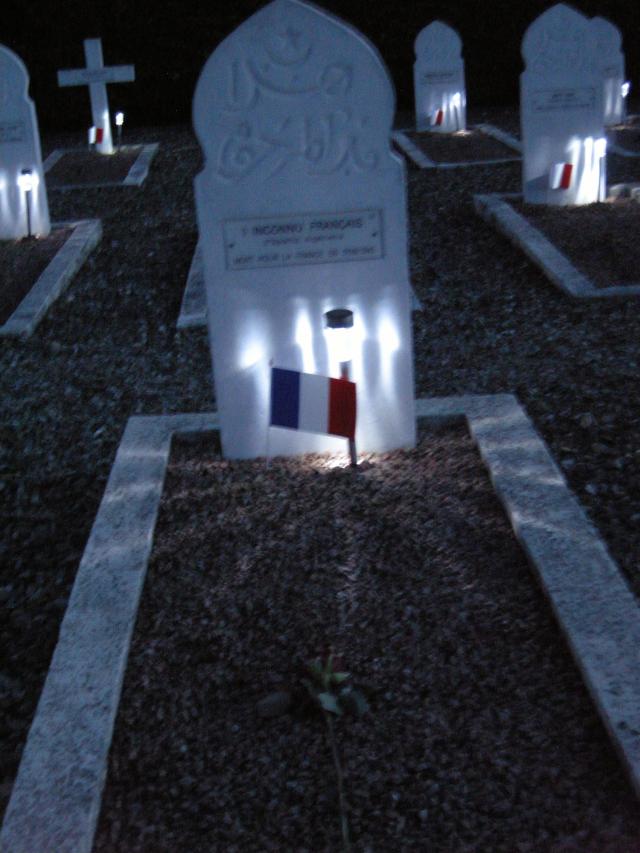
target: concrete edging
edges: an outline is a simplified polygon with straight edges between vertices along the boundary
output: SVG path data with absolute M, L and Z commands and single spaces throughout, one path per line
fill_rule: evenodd
M 548 238 L 511 207 L 507 198 L 521 198 L 512 194 L 478 194 L 473 197 L 476 212 L 518 247 L 540 268 L 553 284 L 566 294 L 577 299 L 602 299 L 635 297 L 640 295 L 640 285 L 616 285 L 604 288 L 597 288 L 592 281 L 577 270 L 566 256 L 553 245 Z
M 398 147 L 421 169 L 448 169 L 492 165 L 516 162 L 521 160 L 521 143 L 510 135 L 489 124 L 481 124 L 474 127 L 505 145 L 517 151 L 519 156 L 472 161 L 446 162 L 435 162 L 422 152 L 406 135 L 405 130 L 397 130 L 392 132 L 391 137 Z
M 216 413 L 132 418 L 128 421 L 76 578 L 50 668 L 29 734 L 0 837 L 2 853 L 91 853 L 107 766 L 107 759 L 135 621 L 149 557 L 173 434 L 217 429 Z M 640 680 L 637 663 L 640 640 L 640 608 L 595 529 L 568 488 L 562 474 L 516 398 L 508 394 L 416 400 L 416 417 L 442 422 L 465 419 L 512 526 L 548 598 L 593 699 L 637 791 L 640 796 Z
M 141 186 L 147 177 L 151 163 L 159 148 L 159 142 L 139 145 L 121 145 L 122 150 L 141 147 L 141 151 L 124 179 L 119 181 L 72 184 L 65 184 L 47 187 L 50 190 L 89 189 L 103 187 Z M 46 159 L 43 164 L 43 171 L 47 174 L 65 154 L 80 150 L 73 148 L 55 149 Z
M 53 223 L 53 228 L 72 227 L 73 231 L 46 268 L 35 282 L 28 293 L 5 323 L 0 328 L 0 336 L 4 337 L 17 336 L 25 338 L 31 335 L 52 304 L 64 291 L 91 251 L 100 241 L 102 234 L 102 226 L 100 220 L 93 219 L 70 222 Z
M 207 304 L 204 277 L 204 264 L 201 245 L 198 239 L 188 273 L 186 285 L 183 295 L 180 311 L 177 322 L 177 329 L 182 329 L 203 326 L 207 325 Z

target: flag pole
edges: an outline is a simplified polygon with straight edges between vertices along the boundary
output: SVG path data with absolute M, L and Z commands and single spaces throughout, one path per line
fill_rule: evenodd
M 355 438 L 347 438 L 350 458 L 350 463 L 351 467 L 358 467 Z M 340 362 L 340 367 L 341 377 L 346 380 L 350 381 L 350 361 Z

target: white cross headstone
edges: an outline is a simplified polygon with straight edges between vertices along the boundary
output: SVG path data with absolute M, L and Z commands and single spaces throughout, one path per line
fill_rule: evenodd
M 601 70 L 603 91 L 603 111 L 604 123 L 607 127 L 623 123 L 626 116 L 626 103 L 623 94 L 623 86 L 625 82 L 625 58 L 621 49 L 622 37 L 618 28 L 611 22 L 601 17 L 593 17 L 591 21 L 596 40 L 596 58 Z
M 423 28 L 416 38 L 414 46 L 416 58 L 414 65 L 414 85 L 416 126 L 418 130 L 429 130 L 434 132 L 449 133 L 466 129 L 466 97 L 464 63 L 461 56 L 462 44 L 459 36 L 451 27 L 439 21 L 435 21 Z
M 59 87 L 69 86 L 88 85 L 89 89 L 93 124 L 96 128 L 98 136 L 96 148 L 100 153 L 107 154 L 113 153 L 111 126 L 106 85 L 110 83 L 131 82 L 135 79 L 135 68 L 131 65 L 105 67 L 103 61 L 101 39 L 86 39 L 84 43 L 84 48 L 86 67 L 81 69 L 61 70 L 57 72 Z
M 28 94 L 29 79 L 27 70 L 20 58 L 5 46 L 0 45 L 0 239 L 6 240 L 23 238 L 29 234 L 43 237 L 50 233 L 50 224 L 46 188 L 42 166 L 41 150 L 35 108 Z M 22 182 L 30 176 L 32 188 L 27 190 Z
M 523 193 L 525 202 L 557 205 L 589 204 L 606 197 L 606 142 L 603 122 L 601 74 L 595 58 L 596 51 L 595 36 L 590 20 L 565 4 L 557 4 L 546 11 L 531 24 L 524 36 L 521 50 L 526 67 L 520 78 L 520 92 L 523 151 Z
M 268 447 L 270 365 L 332 377 L 340 377 L 337 353 L 329 348 L 323 314 L 338 307 L 352 310 L 355 342 L 351 376 L 357 385 L 357 447 L 363 451 L 381 451 L 415 444 L 415 423 L 407 241 L 407 207 L 404 163 L 389 144 L 395 101 L 391 80 L 376 50 L 353 28 L 314 6 L 295 0 L 276 0 L 246 21 L 215 50 L 202 70 L 194 96 L 194 127 L 205 156 L 205 166 L 195 181 L 198 222 L 203 252 L 216 401 L 220 417 L 223 452 L 227 457 L 248 458 L 259 456 L 344 449 L 344 439 L 272 428 Z

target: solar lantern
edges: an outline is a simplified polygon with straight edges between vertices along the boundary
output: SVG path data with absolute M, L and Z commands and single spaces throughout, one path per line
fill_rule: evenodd
M 18 178 L 17 182 L 20 189 L 25 195 L 25 203 L 27 227 L 27 239 L 33 236 L 31 232 L 31 202 L 32 192 L 38 182 L 37 176 L 32 169 L 23 168 Z
M 124 113 L 121 111 L 115 113 L 115 122 L 117 130 L 117 147 L 119 150 L 121 146 L 122 134 L 122 130 L 124 122 Z
M 350 372 L 354 346 L 353 313 L 349 308 L 336 308 L 325 312 L 324 317 L 330 357 L 335 357 L 339 361 L 341 378 L 345 380 L 350 380 Z M 357 457 L 355 439 L 348 438 L 351 466 L 357 466 Z

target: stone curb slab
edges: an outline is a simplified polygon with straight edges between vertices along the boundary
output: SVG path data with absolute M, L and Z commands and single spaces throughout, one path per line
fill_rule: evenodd
M 620 285 L 603 288 L 596 287 L 591 280 L 578 271 L 566 256 L 555 247 L 545 235 L 531 224 L 508 203 L 508 198 L 522 198 L 518 195 L 492 194 L 488 195 L 474 195 L 474 205 L 477 213 L 523 251 L 545 274 L 553 284 L 566 294 L 576 299 L 600 299 L 636 297 L 640 295 L 640 285 Z
M 421 169 L 446 169 L 493 165 L 520 161 L 522 157 L 508 157 L 485 160 L 450 162 L 436 162 L 432 160 L 417 146 L 408 138 L 403 130 L 392 131 L 391 137 L 398 147 Z M 521 154 L 522 147 L 520 142 L 512 136 L 489 124 L 476 125 L 477 129 Z
M 53 223 L 53 228 L 72 227 L 73 231 L 10 317 L 0 328 L 0 336 L 11 337 L 19 336 L 25 338 L 31 335 L 52 304 L 65 290 L 87 257 L 100 240 L 102 235 L 102 226 L 100 220 L 80 220 L 73 222 Z
M 140 145 L 125 145 L 121 146 L 122 151 L 140 147 L 140 152 L 124 180 L 115 182 L 102 182 L 60 185 L 48 187 L 50 191 L 56 190 L 85 189 L 104 187 L 133 186 L 141 186 L 148 175 L 151 163 L 159 148 L 159 142 Z M 43 169 L 45 173 L 49 172 L 65 154 L 80 150 L 72 148 L 55 149 L 46 159 L 43 164 Z
M 127 425 L 76 578 L 49 671 L 27 741 L 0 837 L 1 853 L 91 853 L 106 773 L 108 756 L 132 633 L 151 549 L 172 438 L 172 434 L 216 430 L 216 413 L 189 415 L 131 417 Z M 465 419 L 498 495 L 562 629 L 594 701 L 637 792 L 640 796 L 640 607 L 626 583 L 515 396 L 506 394 L 416 400 L 416 416 L 438 423 Z

